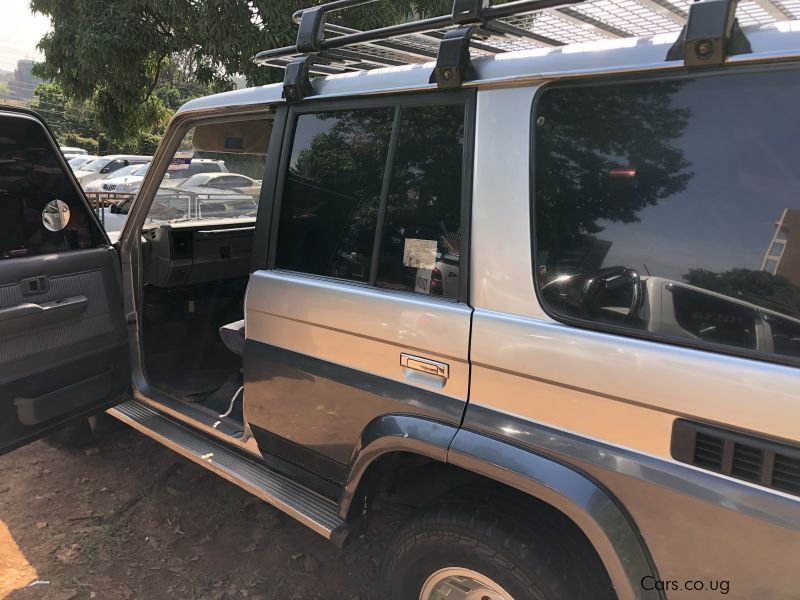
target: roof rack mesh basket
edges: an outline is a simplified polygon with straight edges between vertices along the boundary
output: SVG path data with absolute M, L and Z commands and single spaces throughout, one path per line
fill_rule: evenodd
M 439 17 L 417 19 L 368 31 L 360 31 L 326 21 L 327 13 L 371 3 L 379 0 L 335 0 L 295 13 L 294 17 L 299 26 L 297 45 L 263 51 L 256 56 L 258 64 L 283 68 L 304 57 L 309 57 L 308 72 L 315 74 L 331 74 L 437 61 L 440 43 L 451 30 L 468 27 L 473 29 L 467 46 L 471 58 L 515 51 L 562 46 L 568 44 L 678 32 L 686 25 L 692 0 L 518 0 L 496 5 L 489 0 L 455 0 L 452 14 Z M 742 26 L 785 20 L 800 19 L 800 0 L 739 0 L 735 16 Z

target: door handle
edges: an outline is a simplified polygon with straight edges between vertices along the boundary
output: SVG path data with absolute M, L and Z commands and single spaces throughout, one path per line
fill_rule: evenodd
M 449 365 L 441 362 L 404 353 L 400 354 L 400 362 L 401 366 L 417 371 L 447 379 L 449 376 Z
M 76 318 L 84 312 L 89 304 L 86 296 L 76 296 L 41 304 L 29 303 L 22 304 L 9 308 L 0 310 L 0 335 L 9 335 L 53 324 L 58 322 Z

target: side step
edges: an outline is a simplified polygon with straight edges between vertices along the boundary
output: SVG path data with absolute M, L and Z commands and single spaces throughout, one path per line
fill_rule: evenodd
M 256 460 L 248 458 L 199 432 L 195 432 L 167 416 L 136 400 L 129 400 L 106 411 L 111 415 L 196 463 L 201 465 L 279 509 L 340 546 L 345 542 L 350 527 L 338 517 L 338 506 L 336 502 L 319 494 L 268 468 Z

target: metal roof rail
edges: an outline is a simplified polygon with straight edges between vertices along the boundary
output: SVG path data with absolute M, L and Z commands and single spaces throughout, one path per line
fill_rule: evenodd
M 441 88 L 457 87 L 475 75 L 472 54 L 496 54 L 514 49 L 515 40 L 538 46 L 560 46 L 568 42 L 532 31 L 531 19 L 548 18 L 567 23 L 601 39 L 637 35 L 619 27 L 619 14 L 600 15 L 590 0 L 517 0 L 493 6 L 490 0 L 454 0 L 452 13 L 363 31 L 327 22 L 327 13 L 370 4 L 379 0 L 335 0 L 324 4 L 296 12 L 293 17 L 299 24 L 296 45 L 261 51 L 254 57 L 258 64 L 286 69 L 284 96 L 289 101 L 298 101 L 312 94 L 311 74 L 330 74 L 436 61 L 431 80 Z M 687 18 L 665 0 L 635 0 L 639 7 L 652 13 L 653 25 L 668 23 L 672 31 L 686 23 L 667 60 L 683 59 L 687 67 L 720 64 L 727 55 L 749 51 L 749 45 L 735 18 L 738 0 L 705 0 L 691 4 Z M 524 28 L 506 20 L 523 19 Z M 619 0 L 605 2 L 620 9 Z

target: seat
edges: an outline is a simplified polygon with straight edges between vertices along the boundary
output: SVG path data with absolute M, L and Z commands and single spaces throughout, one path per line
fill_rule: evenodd
M 224 325 L 219 330 L 220 337 L 225 345 L 230 351 L 239 356 L 243 355 L 244 344 L 245 340 L 245 323 L 243 319 L 238 321 Z

